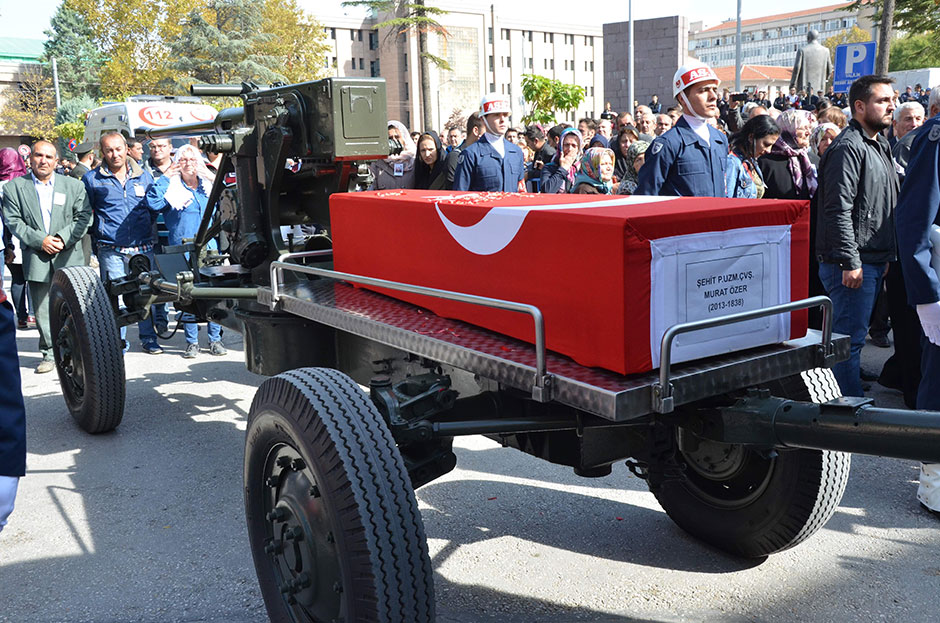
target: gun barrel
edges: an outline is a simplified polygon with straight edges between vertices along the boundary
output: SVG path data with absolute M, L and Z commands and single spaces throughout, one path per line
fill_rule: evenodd
M 182 124 L 160 128 L 150 128 L 143 133 L 147 139 L 174 137 L 191 137 L 224 132 L 238 126 L 244 120 L 244 109 L 240 107 L 224 109 L 212 120 Z
M 213 97 L 224 96 L 231 96 L 236 97 L 246 93 L 245 85 L 241 84 L 194 84 L 190 86 L 190 93 L 195 96 Z
M 779 442 L 789 447 L 828 449 L 936 463 L 940 461 L 940 412 L 922 411 L 876 407 L 869 404 L 852 404 L 852 400 L 843 398 L 830 404 L 805 406 L 791 403 L 794 408 L 777 411 L 774 423 L 774 431 Z

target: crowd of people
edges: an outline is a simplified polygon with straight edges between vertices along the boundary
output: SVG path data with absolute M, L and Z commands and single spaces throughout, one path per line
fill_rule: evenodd
M 744 93 L 719 92 L 720 81 L 710 67 L 697 62 L 678 68 L 673 81 L 674 106 L 664 106 L 657 98 L 619 114 L 606 106 L 599 119 L 583 118 L 576 124 L 511 126 L 511 101 L 504 95 L 488 94 L 463 126 L 413 132 L 396 120 L 387 124 L 391 156 L 372 163 L 372 190 L 409 189 L 504 192 L 646 195 L 805 200 L 810 204 L 810 295 L 827 294 L 833 302 L 833 330 L 851 337 L 850 358 L 832 369 L 845 396 L 863 396 L 869 381 L 900 390 L 908 407 L 940 411 L 940 259 L 933 261 L 931 237 L 940 205 L 940 90 L 909 86 L 900 94 L 887 76 L 864 76 L 853 83 L 848 93 L 807 93 L 794 88 L 770 101 L 763 91 Z M 26 161 L 13 149 L 0 150 L 0 171 L 5 261 L 12 277 L 11 306 L 0 288 L 0 376 L 19 385 L 18 366 L 6 324 L 37 328 L 42 359 L 35 372 L 53 371 L 48 292 L 56 269 L 97 262 L 103 280 L 125 276 L 131 256 L 143 253 L 154 260 L 157 217 L 164 219 L 172 245 L 194 235 L 205 211 L 219 157 L 186 144 L 175 151 L 167 139 L 152 140 L 146 160 L 140 144 L 113 131 L 75 148 L 77 163 L 60 162 L 55 144 L 37 140 Z M 16 478 L 23 472 L 17 436 L 0 449 L 0 530 L 11 507 Z M 156 335 L 168 331 L 166 306 L 155 306 L 152 315 L 138 324 L 143 352 L 162 354 Z M 893 330 L 895 352 L 878 374 L 860 369 L 860 353 L 869 333 L 874 345 L 889 346 L 887 331 Z M 940 513 L 940 465 L 923 465 L 917 497 L 929 510 Z M 183 315 L 187 345 L 183 357 L 196 357 L 199 351 L 197 325 Z M 209 323 L 209 352 L 224 355 L 219 326 Z M 22 421 L 22 404 L 11 395 L 0 411 Z M 819 327 L 822 318 L 814 316 L 810 326 Z
M 583 118 L 575 125 L 510 127 L 510 99 L 497 94 L 486 95 L 464 128 L 446 128 L 444 146 L 434 132 L 417 133 L 416 142 L 406 142 L 396 161 L 403 174 L 390 178 L 377 175 L 373 188 L 426 188 L 480 191 L 646 195 L 807 200 L 810 206 L 809 295 L 828 294 L 834 305 L 833 331 L 850 336 L 850 358 L 832 368 L 844 396 L 862 396 L 873 380 L 903 393 L 907 406 L 940 411 L 940 285 L 931 261 L 929 236 L 940 202 L 936 149 L 940 139 L 940 89 L 909 86 L 901 94 L 888 76 L 864 76 L 855 81 L 847 93 L 809 93 L 793 88 L 769 102 L 764 91 L 739 93 L 719 92 L 720 81 L 709 66 L 696 62 L 677 69 L 672 93 L 678 104 L 664 109 L 655 95 L 649 105 L 634 104 L 633 112 L 616 113 L 607 105 L 600 119 Z M 931 511 L 940 511 L 940 465 L 923 466 L 917 498 Z M 868 336 L 875 346 L 889 347 L 888 331 L 893 329 L 895 351 L 880 371 L 861 370 L 860 354 Z M 389 137 L 408 134 L 399 122 L 389 124 Z M 821 310 L 812 310 L 809 324 L 818 329 L 822 321 Z M 919 170 L 914 183 L 909 181 L 911 168 Z M 425 174 L 409 176 L 411 168 Z

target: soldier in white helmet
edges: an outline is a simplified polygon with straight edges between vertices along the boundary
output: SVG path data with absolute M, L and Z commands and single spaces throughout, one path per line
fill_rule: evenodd
M 672 128 L 655 139 L 647 150 L 645 164 L 640 170 L 635 194 L 648 195 L 717 197 L 726 197 L 724 175 L 729 150 L 726 136 L 706 122 L 710 119 L 719 117 L 718 94 L 719 79 L 708 65 L 695 61 L 680 67 L 674 76 L 673 95 L 683 107 L 683 114 Z
M 511 108 L 508 96 L 492 93 L 482 97 L 479 114 L 486 127 L 485 135 L 462 151 L 459 157 L 454 177 L 453 190 L 520 192 L 525 191 L 524 174 L 525 170 L 523 153 L 520 148 L 503 138 L 510 124 Z

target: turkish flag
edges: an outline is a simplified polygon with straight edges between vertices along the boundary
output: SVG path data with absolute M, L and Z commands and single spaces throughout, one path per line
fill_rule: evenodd
M 659 365 L 661 333 L 672 324 L 765 307 L 807 296 L 809 214 L 808 201 L 445 192 L 398 190 L 332 194 L 330 201 L 335 268 L 339 271 L 536 305 L 544 315 L 547 347 L 586 365 L 626 374 L 647 371 Z M 683 335 L 677 340 L 673 360 L 677 362 L 805 336 L 806 312 L 797 313 Z M 382 289 L 385 294 L 423 306 L 440 315 L 468 322 L 533 343 L 533 322 L 528 315 Z

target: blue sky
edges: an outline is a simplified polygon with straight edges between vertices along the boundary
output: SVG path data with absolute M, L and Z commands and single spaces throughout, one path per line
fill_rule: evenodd
M 735 17 L 737 0 L 672 0 L 666 3 L 648 2 L 634 2 L 633 19 L 642 19 L 680 14 L 694 21 L 702 20 L 708 25 L 714 25 L 726 19 Z M 43 33 L 49 26 L 49 21 L 62 0 L 31 0 L 27 2 L 4 2 L 0 12 L 0 36 L 34 38 L 44 38 Z M 568 0 L 540 0 L 537 5 L 542 15 L 553 16 L 560 21 L 585 24 L 626 21 L 628 2 L 622 0 L 582 0 L 575 4 Z M 495 1 L 498 14 L 510 17 L 531 17 L 532 4 L 526 3 Z M 773 5 L 761 0 L 743 0 L 742 16 L 746 19 L 775 12 Z M 340 14 L 349 9 L 342 9 L 340 0 L 300 0 L 300 4 L 307 7 L 315 6 L 317 12 Z M 789 0 L 785 5 L 787 11 L 796 11 L 836 3 L 805 0 Z M 579 15 L 570 15 L 573 6 L 580 7 Z

